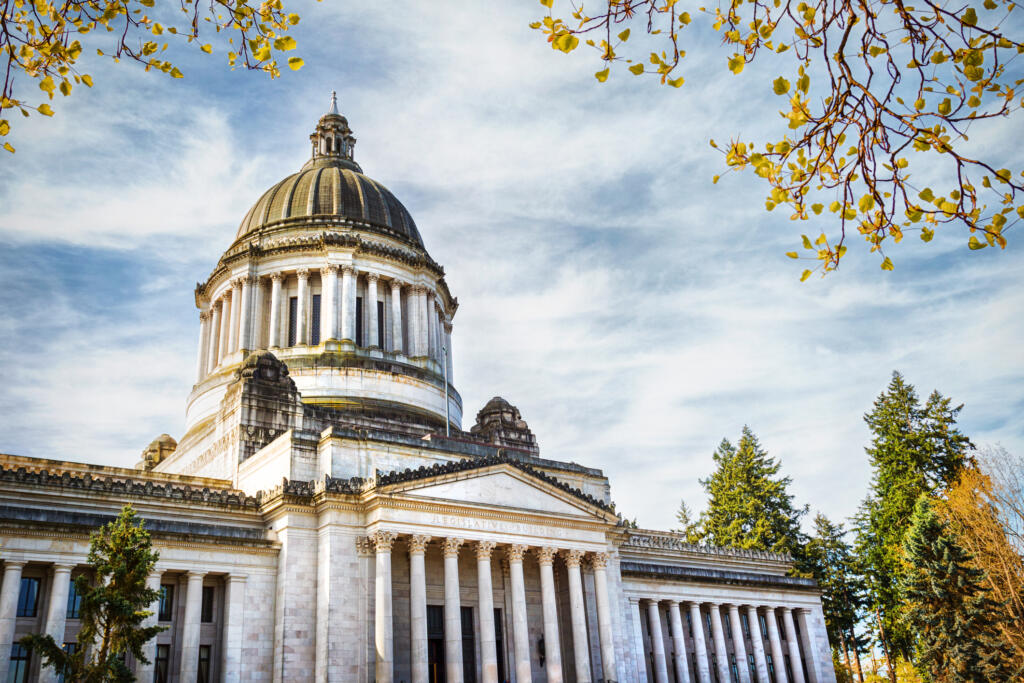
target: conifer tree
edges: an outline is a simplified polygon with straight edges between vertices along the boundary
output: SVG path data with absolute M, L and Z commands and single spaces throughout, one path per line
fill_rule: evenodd
M 691 512 L 684 500 L 680 500 L 680 506 L 676 514 L 678 526 L 673 530 L 684 535 L 686 542 L 692 545 L 700 544 L 702 537 L 699 520 L 694 520 Z
M 979 683 L 1020 680 L 1021 671 L 1013 671 L 1012 651 L 999 632 L 999 622 L 1006 617 L 1005 606 L 991 599 L 987 588 L 983 586 L 983 571 L 971 566 L 971 555 L 962 548 L 953 532 L 938 516 L 926 495 L 917 501 L 903 547 L 907 570 L 902 585 L 903 593 L 909 604 L 906 618 L 916 637 L 916 663 L 937 683 Z
M 902 615 L 901 580 L 904 568 L 901 557 L 902 545 L 916 501 L 921 494 L 944 491 L 955 479 L 962 466 L 970 461 L 973 444 L 957 429 L 956 418 L 962 406 L 952 408 L 950 400 L 934 391 L 922 408 L 913 386 L 906 382 L 899 372 L 894 372 L 887 389 L 875 400 L 872 410 L 864 416 L 873 436 L 867 451 L 873 470 L 870 491 L 857 516 L 857 550 L 864 572 L 883 648 L 890 655 L 911 658 L 913 638 Z
M 132 682 L 135 678 L 123 660 L 128 652 L 139 662 L 149 663 L 142 650 L 144 644 L 166 628 L 161 626 L 142 627 L 143 621 L 153 613 L 148 609 L 159 597 L 159 592 L 147 587 L 147 580 L 159 556 L 152 548 L 150 536 L 130 505 L 126 505 L 117 518 L 91 535 L 88 561 L 92 572 L 75 577 L 75 587 L 81 597 L 81 626 L 74 652 L 68 653 L 49 634 L 33 634 L 22 639 L 20 643 L 40 654 L 44 666 L 51 667 L 66 680 L 78 683 Z
M 713 456 L 717 468 L 709 477 L 700 481 L 709 496 L 708 508 L 700 517 L 700 534 L 712 545 L 788 553 L 799 559 L 803 546 L 804 537 L 800 530 L 800 519 L 807 510 L 794 508 L 793 498 L 787 491 L 792 479 L 779 476 L 781 464 L 762 449 L 756 437 L 749 427 L 744 426 L 737 448 L 724 438 Z

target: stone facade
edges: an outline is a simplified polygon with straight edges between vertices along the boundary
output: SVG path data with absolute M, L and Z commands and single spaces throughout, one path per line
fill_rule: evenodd
M 414 683 L 635 682 L 834 683 L 819 593 L 812 581 L 789 577 L 790 559 L 769 553 L 689 546 L 676 534 L 627 528 L 615 510 L 608 479 L 596 469 L 543 457 L 536 439 L 517 409 L 499 396 L 486 403 L 469 432 L 461 430 L 462 402 L 452 383 L 451 334 L 456 303 L 405 207 L 354 163 L 352 130 L 333 104 L 311 137 L 314 158 L 301 171 L 271 188 L 245 217 L 234 242 L 196 294 L 200 326 L 196 384 L 188 400 L 186 432 L 178 442 L 164 434 L 146 448 L 136 470 L 0 454 L 0 680 L 55 680 L 14 643 L 22 633 L 45 631 L 70 643 L 79 629 L 70 579 L 85 568 L 89 532 L 130 502 L 144 518 L 161 556 L 150 582 L 165 591 L 150 620 L 169 628 L 147 646 L 148 663 L 129 661 L 141 681 L 365 681 Z

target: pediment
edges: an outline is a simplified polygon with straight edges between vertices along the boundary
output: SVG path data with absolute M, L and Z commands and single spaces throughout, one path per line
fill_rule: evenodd
M 594 514 L 586 503 L 531 478 L 512 468 L 495 471 L 476 473 L 466 473 L 461 477 L 440 482 L 425 480 L 422 486 L 404 486 L 403 496 L 464 504 L 502 507 L 550 514 L 580 516 Z

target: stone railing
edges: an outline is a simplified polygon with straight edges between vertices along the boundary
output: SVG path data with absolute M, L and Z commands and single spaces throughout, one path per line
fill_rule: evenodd
M 623 547 L 676 551 L 723 557 L 791 562 L 792 558 L 788 555 L 766 551 L 690 544 L 686 542 L 681 534 L 669 532 L 650 530 L 631 530 L 627 534 Z

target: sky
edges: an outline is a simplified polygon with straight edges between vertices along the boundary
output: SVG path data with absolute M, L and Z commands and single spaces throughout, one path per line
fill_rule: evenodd
M 725 162 L 708 139 L 778 139 L 785 132 L 771 88 L 772 64 L 729 75 L 717 37 L 697 18 L 679 90 L 619 72 L 599 85 L 594 54 L 553 52 L 528 25 L 543 9 L 533 3 L 427 3 L 406 7 L 297 2 L 303 20 L 294 34 L 306 66 L 276 79 L 226 68 L 219 42 L 213 56 L 176 52 L 185 77 L 177 81 L 124 64 L 87 63 L 96 85 L 53 103 L 57 115 L 13 121 L 14 154 L 0 163 L 0 452 L 131 467 L 156 435 L 182 435 L 185 401 L 194 379 L 198 321 L 192 288 L 206 279 L 248 209 L 265 189 L 299 168 L 309 153 L 308 137 L 334 90 L 357 138 L 356 160 L 407 206 L 460 304 L 453 332 L 454 383 L 463 398 L 465 429 L 488 398 L 500 394 L 516 405 L 538 438 L 542 456 L 603 469 L 619 511 L 646 528 L 671 528 L 680 499 L 697 511 L 706 503 L 699 479 L 710 474 L 715 447 L 748 424 L 788 477 L 797 503 L 841 521 L 854 513 L 870 482 L 864 415 L 898 369 L 924 398 L 935 388 L 964 406 L 959 424 L 975 443 L 1024 452 L 1024 297 L 1019 286 L 1024 258 L 1012 232 L 1007 250 L 967 251 L 965 234 L 946 229 L 927 245 L 911 236 L 890 253 L 897 270 L 885 273 L 863 244 L 854 241 L 839 272 L 799 282 L 804 265 L 784 256 L 807 234 L 833 228 L 827 222 L 798 224 L 764 208 L 765 189 L 752 174 L 722 174 Z M 996 160 L 1011 162 L 1010 122 L 976 137 L 975 145 Z

